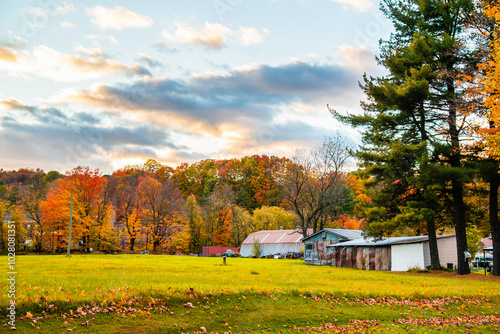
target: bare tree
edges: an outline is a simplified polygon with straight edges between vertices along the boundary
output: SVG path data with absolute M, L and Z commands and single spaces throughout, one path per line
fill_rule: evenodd
M 288 164 L 286 173 L 282 181 L 285 195 L 285 200 L 290 210 L 294 211 L 300 217 L 300 230 L 303 235 L 307 237 L 307 229 L 312 228 L 315 233 L 319 222 L 324 215 L 343 202 L 350 198 L 347 184 L 348 178 L 345 169 L 350 155 L 345 141 L 338 133 L 334 138 L 326 137 L 322 144 L 308 152 L 303 149 L 297 150 L 294 156 Z

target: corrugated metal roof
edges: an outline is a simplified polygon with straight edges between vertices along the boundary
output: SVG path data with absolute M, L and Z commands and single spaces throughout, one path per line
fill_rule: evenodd
M 359 247 L 364 246 L 384 246 L 401 244 L 405 244 L 423 242 L 428 240 L 428 236 L 415 236 L 411 237 L 394 237 L 388 238 L 375 242 L 373 238 L 362 239 L 358 239 L 350 241 L 340 243 L 332 245 L 328 245 L 325 247 L 338 247 L 355 246 Z M 436 237 L 439 238 L 454 237 L 454 235 L 441 235 Z
M 354 240 L 354 239 L 358 239 L 362 237 L 362 231 L 360 230 L 339 229 L 334 229 L 326 228 L 324 229 L 319 231 L 304 238 L 304 240 L 306 240 L 325 231 L 334 234 L 343 239 Z
M 242 244 L 252 244 L 255 240 L 259 240 L 263 244 L 276 244 L 293 243 L 302 242 L 303 235 L 295 230 L 271 230 L 267 231 L 260 231 L 252 233 L 244 240 Z M 309 234 L 313 230 L 308 230 Z

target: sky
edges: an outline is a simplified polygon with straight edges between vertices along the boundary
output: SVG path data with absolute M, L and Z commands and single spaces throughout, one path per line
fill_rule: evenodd
M 328 111 L 327 104 L 340 112 L 361 113 L 360 102 L 365 98 L 358 85 L 364 73 L 380 76 L 381 70 L 374 59 L 379 50 L 379 40 L 388 38 L 392 27 L 380 12 L 377 0 L 167 0 L 159 1 L 105 0 L 19 0 L 0 1 L 0 169 L 36 168 L 65 172 L 77 166 L 88 166 L 109 173 L 128 164 L 141 163 L 150 158 L 174 167 L 184 162 L 191 163 L 206 159 L 228 159 L 257 154 L 291 157 L 297 148 L 311 148 L 327 137 L 339 133 L 355 145 L 361 141 L 359 133 L 335 120 Z

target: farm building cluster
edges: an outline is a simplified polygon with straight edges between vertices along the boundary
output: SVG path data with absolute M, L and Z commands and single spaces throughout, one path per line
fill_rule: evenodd
M 431 263 L 429 241 L 427 236 L 397 237 L 375 240 L 371 238 L 363 238 L 362 231 L 345 229 L 324 229 L 315 233 L 308 231 L 308 237 L 304 236 L 296 230 L 279 230 L 254 232 L 247 237 L 240 248 L 240 254 L 245 257 L 252 256 L 255 243 L 259 243 L 260 257 L 286 257 L 291 254 L 302 253 L 305 264 L 322 265 L 330 265 L 338 267 L 346 267 L 370 270 L 403 271 L 413 268 L 426 269 Z M 456 235 L 438 235 L 437 241 L 440 264 L 451 269 L 457 267 Z

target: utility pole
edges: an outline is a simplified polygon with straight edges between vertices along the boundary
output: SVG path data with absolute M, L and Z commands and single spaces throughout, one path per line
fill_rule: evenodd
M 72 220 L 73 202 L 73 189 L 71 189 L 70 202 L 70 216 L 69 229 L 68 246 L 67 253 L 67 257 L 70 257 L 71 236 L 72 226 Z

